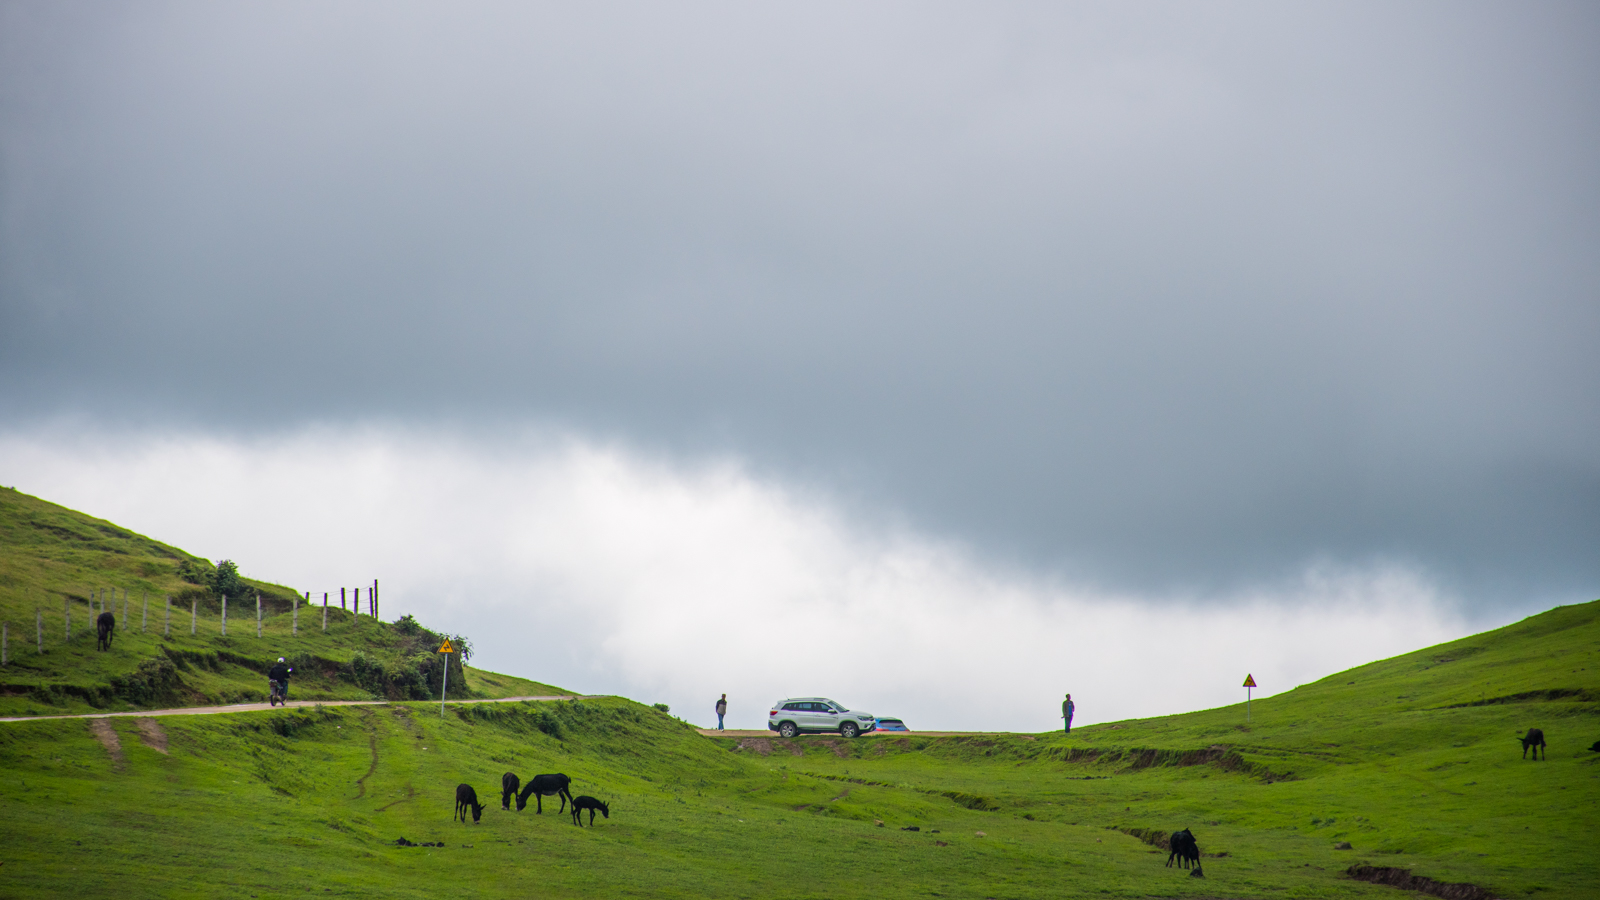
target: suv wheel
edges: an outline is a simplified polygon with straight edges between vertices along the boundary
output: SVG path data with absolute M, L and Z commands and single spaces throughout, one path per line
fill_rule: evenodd
M 779 734 L 785 738 L 793 738 L 797 736 L 798 732 L 797 726 L 792 722 L 782 722 L 779 727 Z
M 858 735 L 859 729 L 856 723 L 847 721 L 840 726 L 840 732 L 842 736 L 848 739 L 853 739 Z

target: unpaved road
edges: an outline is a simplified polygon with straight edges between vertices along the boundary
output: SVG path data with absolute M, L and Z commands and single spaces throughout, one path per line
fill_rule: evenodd
M 0 722 L 35 721 L 55 719 L 92 719 L 116 717 L 150 717 L 180 715 L 201 715 L 265 711 L 273 708 L 270 704 L 258 703 L 249 703 L 221 706 L 188 707 L 168 709 L 65 715 L 0 717 Z M 590 699 L 577 695 L 555 695 L 551 696 L 521 696 L 502 698 L 449 701 L 456 705 L 528 701 L 544 701 L 578 699 Z M 290 701 L 285 707 L 292 708 L 323 706 L 385 705 L 392 701 L 380 700 L 363 701 Z
M 898 732 L 876 731 L 859 736 L 863 738 L 886 737 L 909 737 L 918 736 L 931 737 L 977 735 L 1000 735 L 1011 734 L 1029 739 L 1036 739 L 1038 735 L 1030 733 L 934 731 Z M 713 729 L 697 729 L 703 736 L 742 738 L 759 737 L 783 740 L 776 732 L 768 730 L 719 730 Z M 811 737 L 836 738 L 841 736 L 834 732 L 806 734 L 801 737 Z

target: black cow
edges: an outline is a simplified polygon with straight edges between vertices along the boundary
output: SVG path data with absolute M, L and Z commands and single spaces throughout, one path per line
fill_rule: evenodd
M 575 825 L 581 826 L 580 814 L 585 809 L 589 811 L 590 826 L 594 824 L 595 810 L 600 811 L 605 818 L 609 819 L 609 808 L 607 804 L 591 796 L 584 795 L 576 797 L 572 802 L 571 815 Z
M 511 807 L 511 800 L 518 792 L 520 785 L 520 779 L 513 773 L 507 772 L 502 775 L 502 806 L 503 810 L 509 811 Z
M 526 782 L 517 798 L 517 811 L 523 810 L 530 794 L 536 797 L 536 813 L 542 813 L 542 796 L 558 796 L 562 798 L 560 811 L 565 811 L 567 803 L 573 799 L 570 790 L 571 779 L 564 774 L 537 774 Z
M 1197 874 L 1200 870 L 1200 852 L 1195 838 L 1187 828 L 1173 834 L 1169 841 L 1170 854 L 1166 866 L 1173 866 L 1175 861 L 1183 868 L 1193 867 Z
M 484 806 L 478 802 L 475 791 L 471 786 L 463 783 L 458 786 L 456 790 L 454 821 L 458 817 L 465 825 L 467 810 L 470 808 L 474 824 L 479 822 Z
M 104 651 L 109 650 L 114 639 L 115 623 L 115 616 L 108 611 L 100 614 L 96 619 L 98 642 L 98 650 Z
M 1528 748 L 1533 747 L 1535 761 L 1540 760 L 1540 750 L 1546 746 L 1545 739 L 1541 729 L 1531 727 L 1526 736 L 1519 739 L 1523 746 L 1523 759 L 1527 759 Z
M 1600 752 L 1600 741 L 1596 741 L 1589 749 L 1590 751 L 1595 752 Z

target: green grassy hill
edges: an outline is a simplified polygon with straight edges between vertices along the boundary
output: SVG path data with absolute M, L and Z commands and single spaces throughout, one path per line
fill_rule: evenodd
M 1600 754 L 1583 749 L 1600 738 L 1600 602 L 1553 610 L 1503 629 L 1349 671 L 1257 703 L 1246 726 L 1242 706 L 1082 728 L 1073 734 L 709 739 L 670 716 L 620 698 L 451 707 L 415 702 L 226 715 L 0 722 L 0 896 L 254 896 L 715 897 L 1411 897 L 1346 874 L 1363 865 L 1480 887 L 1454 896 L 1589 898 L 1600 894 L 1587 837 L 1600 823 Z M 502 772 L 571 774 L 577 792 L 611 801 L 611 816 L 581 830 L 563 815 L 500 811 L 497 786 Z M 1148 842 L 1188 825 L 1204 850 L 1204 879 L 1162 866 L 1167 856 Z M 454 786 L 470 782 L 489 805 L 477 826 L 450 821 Z M 1514 735 L 1541 726 L 1551 743 L 1548 762 L 1524 762 Z M 331 633 L 318 651 L 334 658 L 348 649 L 362 625 Z M 4 585 L 6 602 L 61 581 Z M 93 558 L 83 557 L 75 571 L 95 575 Z M 444 847 L 396 847 L 398 837 Z
M 227 636 L 221 634 L 221 602 L 207 587 L 187 580 L 213 571 L 212 563 L 111 523 L 8 489 L 0 489 L 0 621 L 6 625 L 8 664 L 0 669 L 0 716 L 53 714 L 266 700 L 267 665 L 281 656 L 289 659 L 297 670 L 291 695 L 296 699 L 437 698 L 442 668 L 436 651 L 441 637 L 410 620 L 389 624 L 334 607 L 324 633 L 322 608 L 299 603 L 298 634 L 293 606 L 300 593 L 282 585 L 244 579 L 245 595 L 230 602 Z M 455 697 L 493 697 L 566 693 L 558 688 L 467 668 L 465 679 L 453 671 L 450 688 Z M 94 623 L 101 601 L 111 606 L 119 626 L 110 652 L 98 652 Z M 263 608 L 261 636 L 256 636 L 256 596 Z

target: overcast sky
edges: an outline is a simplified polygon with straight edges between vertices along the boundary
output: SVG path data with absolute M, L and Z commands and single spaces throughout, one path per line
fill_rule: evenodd
M 550 502 L 540 486 L 588 458 L 612 460 L 609 495 L 666 516 L 646 486 L 665 482 L 712 510 L 729 483 L 772 501 L 738 529 L 683 527 L 678 586 L 652 603 L 698 617 L 696 578 L 815 524 L 840 549 L 750 568 L 721 604 L 849 593 L 828 571 L 895 571 L 900 547 L 944 575 L 896 587 L 900 615 L 963 629 L 961 616 L 1014 604 L 1006 628 L 1065 635 L 1056 612 L 1182 608 L 1222 616 L 1266 602 L 1287 618 L 1381 609 L 1427 618 L 1429 638 L 1600 595 L 1600 13 L 1591 3 L 1090 4 L 80 4 L 0 2 L 0 481 L 126 523 L 205 555 L 238 557 L 250 573 L 315 586 L 336 577 L 274 520 L 251 532 L 187 531 L 189 494 L 118 490 L 108 476 L 159 481 L 203 452 L 235 462 L 191 469 L 206 491 L 344 501 L 363 452 L 475 488 L 452 495 L 365 497 L 416 526 L 389 543 L 437 541 L 451 523 L 592 512 L 582 490 Z M 650 529 L 569 556 L 562 601 L 545 592 L 523 604 L 589 612 L 595 646 L 628 641 L 612 612 L 628 592 L 595 573 L 630 568 L 659 538 Z M 424 611 L 465 577 L 445 562 L 422 572 L 409 545 L 366 566 L 412 571 L 393 596 Z M 490 579 L 519 584 L 556 564 L 524 543 Z M 282 478 L 275 489 L 224 473 L 254 467 Z M 320 456 L 308 441 L 359 449 Z

